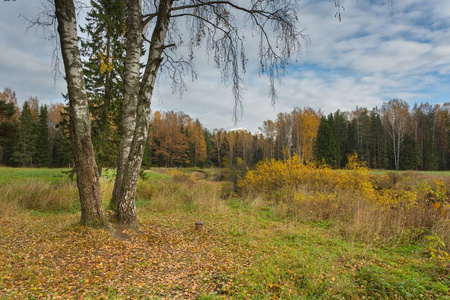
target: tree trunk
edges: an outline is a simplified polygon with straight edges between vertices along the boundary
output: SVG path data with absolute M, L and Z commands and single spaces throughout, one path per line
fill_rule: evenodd
M 81 59 L 78 44 L 77 28 L 74 4 L 72 0 L 56 0 L 55 5 L 62 55 L 64 63 L 69 96 L 70 129 L 72 144 L 72 148 L 75 164 L 81 209 L 81 223 L 85 225 L 102 226 L 109 227 L 103 213 L 102 204 L 100 193 L 99 174 L 95 159 L 93 145 L 91 141 L 91 126 L 89 116 L 88 100 L 86 92 Z
M 150 109 L 151 99 L 157 74 L 162 60 L 162 53 L 164 49 L 164 41 L 166 37 L 169 26 L 170 18 L 170 9 L 174 0 L 169 0 L 165 1 L 161 1 L 155 26 L 151 40 L 151 44 L 147 63 L 139 93 L 136 118 L 136 124 L 130 149 L 123 173 L 118 199 L 117 214 L 119 223 L 128 225 L 134 228 L 137 224 L 136 204 L 135 200 L 137 184 L 145 146 L 147 139 L 150 120 Z
M 121 139 L 119 149 L 119 154 L 117 168 L 117 173 L 111 201 L 109 207 L 117 211 L 118 207 L 120 191 L 126 163 L 130 152 L 130 148 L 136 124 L 136 116 L 137 100 L 139 91 L 140 75 L 140 62 L 142 43 L 143 43 L 141 22 L 142 18 L 141 8 L 142 4 L 142 0 L 131 0 L 127 2 L 129 13 L 126 36 L 127 34 L 126 56 L 124 64 L 124 96 L 122 109 L 121 132 Z

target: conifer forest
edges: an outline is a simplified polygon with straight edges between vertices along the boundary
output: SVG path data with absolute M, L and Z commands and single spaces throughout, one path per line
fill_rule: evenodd
M 296 154 L 300 157 L 303 163 L 325 164 L 335 168 L 343 168 L 347 163 L 347 156 L 356 153 L 370 168 L 398 170 L 450 170 L 450 103 L 439 104 L 419 103 L 411 107 L 404 101 L 395 99 L 384 103 L 382 107 L 369 108 L 357 107 L 351 111 L 338 111 L 328 114 L 309 108 L 294 108 L 291 112 L 279 113 L 276 119 L 263 121 L 257 133 L 242 128 L 232 129 L 204 128 L 200 121 L 182 112 L 156 111 L 152 113 L 150 130 L 143 159 L 143 167 L 252 167 L 261 160 L 272 159 L 285 161 Z M 6 87 L 0 95 L 0 157 L 2 165 L 16 167 L 72 167 L 73 163 L 71 156 L 67 112 L 67 106 L 63 103 L 41 106 L 37 96 L 28 98 L 20 108 L 14 92 Z M 116 150 L 120 141 L 120 135 L 113 118 L 102 125 L 101 109 L 92 101 L 93 141 L 99 165 L 104 168 L 114 168 L 117 160 Z

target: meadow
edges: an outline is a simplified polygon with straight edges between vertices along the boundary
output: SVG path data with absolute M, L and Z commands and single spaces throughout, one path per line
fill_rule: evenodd
M 135 231 L 118 229 L 113 232 L 80 226 L 76 185 L 59 169 L 20 169 L 0 168 L 0 299 L 76 298 L 95 299 L 360 299 L 450 299 L 450 279 L 448 193 L 450 179 L 445 175 L 418 173 L 373 173 L 354 161 L 346 172 L 323 168 L 299 167 L 292 162 L 286 164 L 270 162 L 262 163 L 243 180 L 231 196 L 228 191 L 229 183 L 209 180 L 221 170 L 207 170 L 204 177 L 196 170 L 157 170 L 145 172 L 147 179 L 139 181 L 138 198 L 139 229 Z M 102 180 L 102 190 L 105 207 L 113 186 L 113 177 L 107 174 Z M 196 231 L 194 225 L 196 221 L 204 221 L 204 231 Z

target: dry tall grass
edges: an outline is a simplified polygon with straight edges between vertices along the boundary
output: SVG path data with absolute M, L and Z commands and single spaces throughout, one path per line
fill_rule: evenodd
M 72 210 L 78 201 L 76 187 L 75 183 L 65 182 L 56 185 L 45 181 L 37 180 L 31 181 L 16 182 L 6 185 L 0 185 L 0 215 L 9 216 L 15 215 L 22 210 L 37 210 L 41 211 L 56 210 Z
M 173 175 L 171 181 L 167 181 L 150 179 L 139 182 L 137 194 L 137 199 L 142 202 L 146 203 L 145 208 L 154 211 L 176 211 L 191 210 L 204 212 L 219 211 L 223 211 L 227 207 L 220 198 L 221 190 L 221 183 L 199 180 L 189 175 L 179 172 Z M 56 184 L 41 180 L 25 180 L 27 181 L 15 182 L 10 184 L 0 185 L 0 216 L 14 216 L 26 210 L 51 211 L 76 211 L 79 205 L 77 188 L 75 182 L 65 181 Z M 101 178 L 101 190 L 102 198 L 106 206 L 112 194 L 114 184 L 113 180 Z
M 43 180 L 27 180 L 1 185 L 0 186 L 0 215 L 7 216 L 14 216 L 25 210 L 35 210 L 44 212 L 57 211 L 75 211 L 79 205 L 78 192 L 77 187 L 75 182 L 67 181 L 62 181 L 56 184 Z M 112 193 L 114 182 L 111 180 L 101 179 L 101 189 L 102 199 L 107 202 L 110 198 Z
M 137 192 L 139 200 L 147 202 L 146 209 L 156 212 L 191 210 L 205 212 L 220 212 L 225 210 L 226 206 L 220 197 L 221 183 L 201 180 L 196 180 L 195 178 L 177 171 L 176 174 L 172 174 L 172 181 L 151 181 L 153 180 L 142 181 L 138 184 L 138 188 Z

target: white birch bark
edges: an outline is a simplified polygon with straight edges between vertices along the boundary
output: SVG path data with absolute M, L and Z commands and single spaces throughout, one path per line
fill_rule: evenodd
M 155 82 L 162 59 L 162 55 L 164 48 L 164 42 L 169 28 L 170 18 L 170 9 L 174 0 L 169 0 L 165 1 L 160 1 L 156 23 L 152 36 L 148 59 L 146 67 L 140 88 L 138 99 L 135 128 L 130 148 L 130 152 L 126 161 L 119 193 L 119 197 L 117 214 L 119 223 L 128 225 L 134 228 L 137 224 L 137 218 L 135 198 L 138 179 L 149 128 L 150 118 L 150 106 Z
M 113 195 L 110 204 L 110 208 L 116 210 L 119 202 L 119 196 L 125 167 L 130 151 L 131 144 L 136 126 L 136 114 L 140 81 L 140 64 L 141 50 L 143 41 L 142 34 L 142 0 L 128 0 L 127 7 L 129 12 L 126 36 L 127 37 L 126 54 L 124 65 L 124 94 L 121 125 L 121 139 L 120 143 L 117 170 L 117 174 L 114 186 Z
M 89 116 L 88 100 L 86 92 L 81 59 L 78 43 L 77 26 L 73 0 L 55 0 L 55 5 L 56 15 L 58 22 L 58 30 L 64 64 L 69 97 L 70 126 L 71 140 L 77 178 L 77 184 L 79 192 L 79 197 L 81 205 L 81 222 L 85 225 L 104 226 L 108 227 L 108 223 L 104 217 L 100 193 L 99 174 L 95 159 L 93 145 L 91 139 L 91 126 Z

